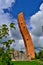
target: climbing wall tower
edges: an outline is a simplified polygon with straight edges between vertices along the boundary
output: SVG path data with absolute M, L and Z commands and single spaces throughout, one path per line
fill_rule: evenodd
M 19 13 L 21 14 L 18 14 L 18 24 L 21 34 L 23 38 L 25 47 L 26 49 L 26 53 L 27 55 L 30 59 L 35 58 L 34 48 L 31 37 L 27 28 L 26 25 L 24 18 L 23 13 Z

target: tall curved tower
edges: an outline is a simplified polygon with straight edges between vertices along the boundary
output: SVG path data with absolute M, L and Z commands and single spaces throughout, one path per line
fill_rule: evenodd
M 24 18 L 23 13 L 19 13 L 21 14 L 18 14 L 18 24 L 21 34 L 23 38 L 25 47 L 26 49 L 26 53 L 27 55 L 30 59 L 35 58 L 34 48 L 31 37 L 26 26 L 26 24 Z

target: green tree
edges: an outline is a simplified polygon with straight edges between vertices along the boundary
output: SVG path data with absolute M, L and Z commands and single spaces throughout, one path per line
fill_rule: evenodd
M 41 50 L 38 55 L 39 57 L 39 59 L 43 59 L 43 50 Z
M 10 49 L 10 45 L 13 44 L 11 43 L 16 41 L 12 39 L 8 39 L 10 40 L 4 41 L 1 42 L 2 46 L 1 48 L 0 46 L 0 60 L 2 65 L 4 64 L 5 65 L 10 65 L 11 59 Z M 12 23 L 8 26 L 6 24 L 2 24 L 2 26 L 0 26 L 0 39 L 1 41 L 4 37 L 6 39 L 9 35 L 9 28 L 13 28 L 15 31 L 16 27 L 15 29 L 15 25 L 16 24 Z M 6 46 L 6 50 L 5 47 L 4 46 Z
M 38 53 L 35 52 L 35 59 L 39 59 L 39 57 Z

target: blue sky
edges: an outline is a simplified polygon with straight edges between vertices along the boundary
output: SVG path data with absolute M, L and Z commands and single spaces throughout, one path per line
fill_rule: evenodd
M 26 24 L 28 28 L 28 30 L 30 33 L 34 46 L 35 47 L 39 47 L 37 48 L 41 47 L 39 48 L 43 47 L 43 33 L 42 29 L 43 23 L 43 0 L 0 0 L 0 25 L 4 23 L 8 24 L 7 25 L 12 22 L 14 22 L 16 27 L 16 30 L 15 31 L 11 29 L 10 30 L 10 37 L 7 39 L 14 38 L 16 41 L 14 45 L 14 42 L 11 46 L 18 50 L 19 49 L 20 50 L 22 44 L 23 49 L 24 47 L 24 43 L 22 37 L 20 33 L 19 28 L 17 22 L 18 24 L 17 18 L 19 13 L 22 12 L 24 13 L 24 16 Z M 18 49 L 18 47 L 19 47 L 19 48 Z
M 43 1 L 43 0 L 16 0 L 15 3 L 13 3 L 11 8 L 10 11 L 7 9 L 4 10 L 5 14 L 6 12 L 10 13 L 10 14 L 13 18 L 17 18 L 18 14 L 21 12 L 25 13 L 24 14 L 25 19 L 29 18 L 31 16 L 37 12 L 38 10 L 39 12 L 39 8 L 41 4 Z

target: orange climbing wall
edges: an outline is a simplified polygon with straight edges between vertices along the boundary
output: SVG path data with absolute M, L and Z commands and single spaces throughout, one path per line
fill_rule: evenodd
M 18 16 L 18 25 L 23 38 L 25 47 L 26 48 L 26 52 L 27 56 L 29 56 L 30 59 L 35 58 L 34 48 L 31 37 L 26 26 L 26 22 L 25 24 L 23 13 L 20 13 Z

